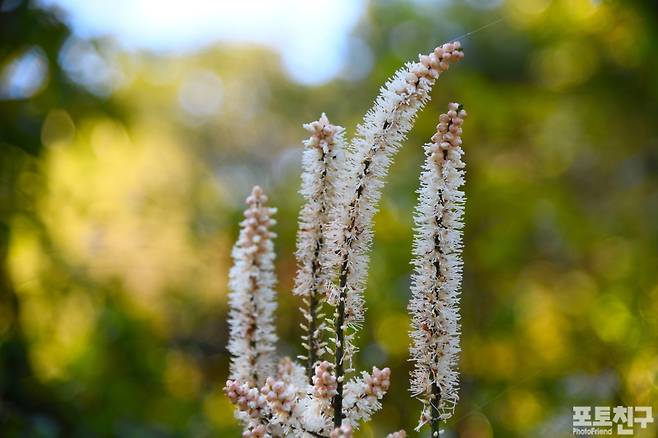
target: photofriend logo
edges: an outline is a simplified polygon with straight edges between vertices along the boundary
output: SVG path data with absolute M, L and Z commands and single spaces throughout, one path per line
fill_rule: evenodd
M 612 435 L 615 430 L 617 435 L 634 435 L 636 425 L 642 429 L 646 429 L 647 425 L 654 422 L 653 411 L 652 406 L 618 406 L 614 407 L 604 406 L 573 406 L 572 427 L 573 435 L 585 436 Z

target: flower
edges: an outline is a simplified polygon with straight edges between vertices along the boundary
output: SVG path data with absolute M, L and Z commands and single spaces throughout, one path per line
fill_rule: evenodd
M 276 305 L 273 241 L 274 209 L 266 207 L 267 197 L 257 185 L 252 190 L 232 255 L 234 263 L 229 274 L 230 376 L 223 391 L 236 407 L 236 417 L 244 423 L 244 437 L 269 437 L 278 436 L 351 438 L 354 430 L 381 408 L 381 401 L 390 387 L 390 368 L 376 368 L 349 379 L 356 332 L 363 319 L 363 297 L 372 237 L 372 222 L 391 161 L 414 122 L 415 115 L 429 99 L 429 92 L 439 75 L 464 56 L 458 42 L 444 44 L 402 68 L 386 83 L 348 148 L 344 145 L 343 128 L 331 124 L 324 113 L 319 120 L 303 125 L 312 135 L 305 141 L 301 193 L 306 200 L 299 217 L 296 252 L 298 269 L 293 292 L 303 298 L 303 346 L 307 351 L 303 366 L 286 357 L 275 362 L 276 337 L 272 318 Z M 461 145 L 462 124 L 466 113 L 458 104 L 450 104 L 449 111 L 441 116 L 431 143 L 425 145 L 426 159 L 421 176 L 420 200 L 416 212 L 416 232 L 414 255 L 413 297 L 409 306 L 414 329 L 411 353 L 416 365 L 412 375 L 412 392 L 425 403 L 422 418 L 431 423 L 433 435 L 439 420 L 449 417 L 457 400 L 456 354 L 459 350 L 458 291 L 461 280 L 461 222 L 464 200 L 460 187 L 464 176 Z M 320 333 L 326 329 L 332 333 L 334 363 L 321 359 L 327 346 Z M 326 301 L 334 307 L 334 327 L 327 327 L 321 309 Z M 405 438 L 405 430 L 389 434 L 388 438 Z
M 268 377 L 266 380 L 265 385 L 261 388 L 261 392 L 274 415 L 281 417 L 282 421 L 288 420 L 293 414 L 297 392 L 292 384 L 287 384 L 283 381 Z
M 352 379 L 346 384 L 344 401 L 346 421 L 354 427 L 358 426 L 359 422 L 369 420 L 373 413 L 382 408 L 380 400 L 384 397 L 390 386 L 390 376 L 391 372 L 389 368 L 380 369 L 376 367 L 373 367 L 372 373 L 362 372 L 360 377 L 356 377 Z
M 338 168 L 343 164 L 344 128 L 331 124 L 323 112 L 319 120 L 303 125 L 312 135 L 304 143 L 305 148 L 302 163 L 302 184 L 300 192 L 305 199 L 305 203 L 300 212 L 296 254 L 298 266 L 293 293 L 303 297 L 303 305 L 301 309 L 305 321 L 302 326 L 304 333 L 302 337 L 304 347 L 307 351 L 306 356 L 299 357 L 306 361 L 306 369 L 309 381 L 312 379 L 315 363 L 322 355 L 326 345 L 322 340 L 321 335 L 325 328 L 322 308 L 326 295 L 326 288 L 330 281 L 323 258 L 327 257 L 327 229 L 335 204 L 335 190 Z
M 448 112 L 440 116 L 436 134 L 432 138 L 432 142 L 424 146 L 426 156 L 420 179 L 419 202 L 416 208 L 412 286 L 412 297 L 408 307 L 412 318 L 412 325 L 410 355 L 416 366 L 411 375 L 411 393 L 425 404 L 418 428 L 429 421 L 432 425 L 432 431 L 438 430 L 438 422 L 450 417 L 458 400 L 458 373 L 456 369 L 458 361 L 460 328 L 459 323 L 459 293 L 462 277 L 462 235 L 465 195 L 460 188 L 464 182 L 464 167 L 461 134 L 463 121 L 467 114 L 458 103 L 450 103 Z
M 324 361 L 317 364 L 315 368 L 315 372 L 313 378 L 314 391 L 313 393 L 316 398 L 328 400 L 334 396 L 336 392 L 336 379 L 332 372 L 333 367 L 331 363 L 326 361 Z
M 257 388 L 250 388 L 248 384 L 228 379 L 223 390 L 229 399 L 240 411 L 244 412 L 250 417 L 257 419 L 261 418 L 262 413 L 266 406 L 266 398 L 259 392 Z
M 430 98 L 430 91 L 440 74 L 449 68 L 450 64 L 457 61 L 463 57 L 460 44 L 456 42 L 442 45 L 428 55 L 419 55 L 419 62 L 409 63 L 401 69 L 382 87 L 374 105 L 357 128 L 357 133 L 350 146 L 350 152 L 338 178 L 336 213 L 328 234 L 330 254 L 325 260 L 327 272 L 333 272 L 338 279 L 337 293 L 331 293 L 329 302 L 336 308 L 334 319 L 334 354 L 338 384 L 337 395 L 334 399 L 335 421 L 337 426 L 342 410 L 343 374 L 350 370 L 352 357 L 355 351 L 354 337 L 364 318 L 364 301 L 363 297 L 369 262 L 369 250 L 372 239 L 372 222 L 391 161 L 414 122 L 416 114 Z M 348 365 L 347 371 L 343 366 L 346 361 Z
M 254 426 L 243 432 L 242 436 L 244 437 L 242 438 L 264 438 L 268 436 L 265 425 L 260 424 Z
M 273 375 L 274 367 L 275 344 L 277 340 L 273 323 L 273 314 L 276 307 L 274 286 L 276 281 L 273 269 L 274 256 L 272 239 L 276 235 L 269 230 L 275 223 L 272 217 L 276 210 L 266 206 L 267 198 L 260 187 L 255 186 L 246 201 L 248 206 L 244 213 L 245 218 L 241 223 L 241 232 L 232 252 L 234 264 L 229 273 L 229 300 L 230 310 L 229 315 L 230 337 L 228 349 L 232 356 L 230 371 L 230 378 L 252 386 L 261 385 L 267 376 Z
M 337 427 L 331 432 L 330 437 L 331 438 L 351 438 L 353 437 L 353 433 L 352 428 L 349 424 L 344 424 L 339 427 Z

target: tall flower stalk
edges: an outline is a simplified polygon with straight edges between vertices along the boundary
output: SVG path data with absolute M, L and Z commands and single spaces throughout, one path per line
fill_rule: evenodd
M 460 188 L 464 183 L 465 176 L 461 135 L 466 112 L 458 103 L 450 103 L 448 112 L 440 116 L 436 134 L 424 147 L 426 157 L 420 178 L 419 203 L 416 208 L 412 289 L 412 297 L 408 307 L 412 317 L 412 325 L 410 355 L 416 366 L 411 374 L 411 393 L 424 404 L 418 428 L 429 422 L 433 437 L 438 437 L 440 422 L 451 417 L 458 399 L 458 361 L 460 328 L 459 319 L 459 296 L 462 278 L 462 235 L 465 194 Z
M 355 335 L 364 318 L 364 293 L 372 238 L 372 222 L 391 161 L 414 122 L 416 114 L 430 98 L 430 92 L 439 75 L 464 56 L 458 42 L 445 44 L 398 71 L 382 88 L 374 106 L 369 110 L 348 148 L 344 145 L 343 128 L 331 124 L 323 113 L 319 120 L 303 126 L 312 134 L 304 143 L 301 193 L 305 202 L 300 212 L 296 254 L 298 266 L 293 293 L 302 297 L 303 365 L 285 357 L 275 363 L 276 336 L 273 325 L 275 276 L 273 270 L 273 209 L 266 206 L 267 196 L 256 186 L 249 197 L 238 241 L 233 250 L 234 265 L 230 272 L 230 377 L 224 389 L 244 427 L 243 437 L 351 438 L 354 430 L 378 411 L 390 385 L 390 368 L 377 368 L 351 376 Z M 461 278 L 461 220 L 464 198 L 458 187 L 463 183 L 463 164 L 461 160 L 461 124 L 466 113 L 454 103 L 442 117 L 432 143 L 425 146 L 427 158 L 421 176 L 420 203 L 417 209 L 413 293 L 409 308 L 413 315 L 412 358 L 417 364 L 412 376 L 412 392 L 425 403 L 420 424 L 431 423 L 433 433 L 438 434 L 438 422 L 449 417 L 457 400 L 456 356 L 458 351 L 458 291 Z M 326 302 L 333 307 L 333 324 L 328 324 L 322 310 Z M 388 435 L 392 438 L 406 437 L 404 430 Z
M 272 217 L 276 210 L 266 206 L 267 198 L 260 187 L 255 186 L 246 201 L 247 205 L 241 225 L 240 235 L 232 251 L 234 264 L 229 274 L 230 293 L 229 297 L 230 311 L 229 315 L 230 337 L 228 349 L 232 356 L 230 368 L 230 378 L 252 386 L 261 385 L 274 371 L 275 344 L 277 339 L 273 323 L 273 316 L 276 306 L 274 286 L 276 282 L 273 265 L 274 255 L 272 239 L 276 235 L 269 229 L 276 223 Z
M 451 64 L 463 58 L 460 44 L 456 42 L 442 45 L 428 55 L 421 55 L 417 63 L 409 63 L 401 69 L 382 87 L 374 105 L 367 113 L 362 124 L 357 127 L 357 134 L 352 143 L 338 189 L 337 216 L 330 231 L 334 253 L 327 260 L 330 269 L 337 273 L 338 281 L 329 298 L 329 303 L 334 306 L 333 349 L 337 382 L 337 391 L 333 401 L 335 426 L 340 427 L 344 415 L 343 406 L 344 373 L 351 371 L 352 357 L 355 351 L 354 337 L 363 320 L 364 314 L 363 293 L 367 276 L 369 257 L 368 251 L 372 240 L 372 223 L 386 175 L 392 159 L 413 124 L 416 114 L 430 98 L 430 91 L 440 74 L 447 70 Z
M 326 296 L 326 289 L 330 279 L 326 267 L 322 260 L 327 255 L 327 229 L 335 204 L 335 189 L 338 170 L 342 164 L 344 151 L 344 128 L 331 124 L 323 112 L 319 120 L 303 125 L 312 134 L 304 143 L 305 148 L 302 163 L 302 184 L 300 192 L 305 199 L 305 203 L 300 212 L 296 254 L 298 266 L 293 293 L 303 297 L 302 315 L 304 319 L 302 340 L 306 355 L 299 358 L 306 362 L 306 374 L 311 384 L 316 363 L 321 358 L 326 344 L 322 339 L 325 326 L 322 309 Z

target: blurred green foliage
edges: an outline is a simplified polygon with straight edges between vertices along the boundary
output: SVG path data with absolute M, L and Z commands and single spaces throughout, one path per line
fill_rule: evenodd
M 436 117 L 448 101 L 460 100 L 470 113 L 463 135 L 468 168 L 463 305 L 462 401 L 446 429 L 447 437 L 570 437 L 573 405 L 658 405 L 658 8 L 654 2 L 514 0 L 470 2 L 373 2 L 355 31 L 353 47 L 372 51 L 373 69 L 363 76 L 364 58 L 355 50 L 343 78 L 312 89 L 288 81 L 274 53 L 258 47 L 219 46 L 194 54 L 168 57 L 120 50 L 110 41 L 78 42 L 55 15 L 20 2 L 0 13 L 0 74 L 30 50 L 46 62 L 46 77 L 30 96 L 0 100 L 0 435 L 9 437 L 170 436 L 238 436 L 230 404 L 219 390 L 227 376 L 226 276 L 244 197 L 253 183 L 265 186 L 278 209 L 279 351 L 293 355 L 299 353 L 297 300 L 291 296 L 299 177 L 301 125 L 323 112 L 351 133 L 386 78 L 406 60 L 445 41 L 502 18 L 500 22 L 462 39 L 467 59 L 441 77 L 431 102 L 394 163 L 377 220 L 367 300 L 367 321 L 361 336 L 361 366 L 386 365 L 393 369 L 393 386 L 383 409 L 359 436 L 382 436 L 386 432 L 415 426 L 419 405 L 407 396 L 407 333 L 412 214 L 423 143 L 431 135 Z M 74 46 L 117 67 L 119 80 L 99 83 L 75 70 L 76 51 L 67 62 L 61 53 Z M 219 110 L 201 113 L 184 105 L 186 85 L 204 83 L 223 85 Z M 655 425 L 635 436 L 657 436 Z

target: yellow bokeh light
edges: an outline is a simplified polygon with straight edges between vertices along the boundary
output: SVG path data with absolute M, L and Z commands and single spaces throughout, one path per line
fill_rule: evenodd
M 586 82 L 596 71 L 600 63 L 600 57 L 595 48 L 586 42 L 577 40 L 566 40 L 540 51 L 533 57 L 532 68 L 540 83 L 551 90 L 561 91 Z
M 507 424 L 510 429 L 521 431 L 527 431 L 537 426 L 544 414 L 543 405 L 541 401 L 534 392 L 520 388 L 512 388 L 507 393 L 503 402 L 499 404 L 499 414 L 503 422 Z
M 460 422 L 458 431 L 459 431 L 459 438 L 489 438 L 493 437 L 493 431 L 489 419 L 483 414 L 479 412 L 472 412 Z
M 590 321 L 595 332 L 603 341 L 610 342 L 622 342 L 629 341 L 627 336 L 632 317 L 627 305 L 617 297 L 626 295 L 623 293 L 600 295 L 590 314 Z
M 654 403 L 658 396 L 658 354 L 654 351 L 647 351 L 637 355 L 626 368 L 624 375 L 625 385 L 630 398 L 627 402 L 634 405 L 650 404 Z
M 48 114 L 43 124 L 41 134 L 41 140 L 44 146 L 52 146 L 56 144 L 67 144 L 74 139 L 75 131 L 75 125 L 69 114 L 65 110 L 59 109 L 53 109 Z
M 563 360 L 566 354 L 565 338 L 570 328 L 570 323 L 568 319 L 564 318 L 555 301 L 554 294 L 536 284 L 532 289 L 526 292 L 519 305 L 519 314 L 521 331 L 528 340 L 527 343 L 532 350 L 534 357 L 540 360 L 543 365 L 553 367 L 563 365 Z
M 145 123 L 137 126 L 130 132 L 119 122 L 104 118 L 93 118 L 81 122 L 75 141 L 63 147 L 48 148 L 45 160 L 45 172 L 48 190 L 39 201 L 39 212 L 59 254 L 71 263 L 87 268 L 89 273 L 98 280 L 120 279 L 134 305 L 166 331 L 164 303 L 157 297 L 169 288 L 173 288 L 193 277 L 204 293 L 195 293 L 194 298 L 219 303 L 223 296 L 227 260 L 218 257 L 218 251 L 226 251 L 229 245 L 224 236 L 219 235 L 201 248 L 194 242 L 189 227 L 192 217 L 189 201 L 189 193 L 199 165 L 162 126 Z M 211 261 L 213 265 L 199 265 L 203 261 Z
M 626 68 L 631 68 L 638 65 L 642 58 L 642 49 L 648 42 L 646 27 L 641 18 L 626 11 L 617 11 L 615 19 L 602 35 L 607 47 L 607 54 L 619 65 Z
M 541 19 L 543 13 L 547 10 L 551 3 L 551 0 L 512 0 L 505 3 L 507 14 L 512 21 L 522 26 L 528 26 L 540 19 Z
M 377 343 L 388 353 L 393 356 L 399 356 L 407 354 L 409 342 L 408 331 L 409 333 L 409 319 L 407 314 L 403 313 L 392 313 L 383 318 L 377 327 L 376 334 Z
M 85 291 L 77 291 L 73 290 L 56 296 L 31 296 L 23 301 L 24 310 L 21 314 L 23 327 L 33 343 L 30 353 L 34 368 L 40 379 L 44 380 L 65 378 L 68 374 L 68 367 L 84 354 L 86 350 L 95 325 L 97 314 L 97 305 Z
M 224 428 L 235 424 L 235 421 L 233 417 L 234 406 L 222 392 L 218 389 L 210 392 L 203 400 L 203 411 L 206 417 L 216 426 L 220 428 Z
M 174 396 L 185 399 L 193 399 L 197 397 L 201 384 L 202 375 L 199 369 L 195 362 L 190 358 L 179 352 L 173 351 L 167 355 L 165 374 L 165 382 L 168 389 Z

